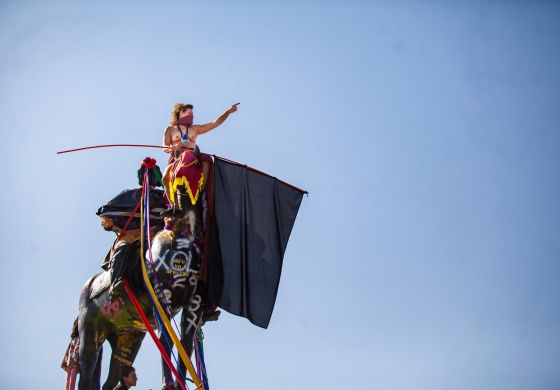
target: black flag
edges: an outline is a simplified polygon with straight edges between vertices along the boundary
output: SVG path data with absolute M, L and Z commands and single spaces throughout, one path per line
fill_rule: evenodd
M 286 246 L 303 196 L 305 192 L 266 174 L 245 166 L 215 156 L 214 163 L 214 217 L 211 226 L 210 271 L 210 284 L 214 286 L 213 301 L 228 312 L 247 318 L 255 325 L 266 328 L 270 321 L 276 298 Z

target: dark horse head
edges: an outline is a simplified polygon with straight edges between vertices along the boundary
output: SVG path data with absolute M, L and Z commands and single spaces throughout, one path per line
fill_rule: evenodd
M 158 232 L 150 242 L 144 239 L 142 247 L 131 247 L 132 257 L 137 264 L 128 278 L 135 294 L 152 325 L 156 326 L 150 299 L 142 281 L 142 261 L 160 303 L 166 312 L 172 316 L 182 310 L 180 336 L 189 356 L 192 351 L 194 335 L 201 323 L 202 311 L 202 287 L 199 281 L 204 250 L 203 231 L 204 230 L 203 179 L 200 165 L 191 151 L 185 151 L 173 173 L 172 189 L 175 207 L 173 228 Z M 117 290 L 118 296 L 110 298 L 107 290 L 109 277 L 108 271 L 92 277 L 85 285 L 80 296 L 79 328 L 80 342 L 80 376 L 78 386 L 80 390 L 100 389 L 101 345 L 108 340 L 112 349 L 109 375 L 103 386 L 104 390 L 113 388 L 117 383 L 121 365 L 132 365 L 140 347 L 146 328 L 124 290 Z M 175 388 L 169 369 L 164 364 L 163 375 L 164 388 Z M 182 363 L 180 369 L 184 375 L 185 368 Z

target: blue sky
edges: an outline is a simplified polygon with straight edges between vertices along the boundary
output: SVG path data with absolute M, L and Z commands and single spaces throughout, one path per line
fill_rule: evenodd
M 0 149 L 4 163 L 2 243 L 2 307 L 0 373 L 1 388 L 63 388 L 66 376 L 59 366 L 77 310 L 78 293 L 85 280 L 96 272 L 114 237 L 100 228 L 95 210 L 123 189 L 134 187 L 138 161 L 150 154 L 163 163 L 164 153 L 138 149 L 107 149 L 57 156 L 57 150 L 107 143 L 159 143 L 174 102 L 194 103 L 196 123 L 211 121 L 233 103 L 241 102 L 239 109 L 224 125 L 199 139 L 202 150 L 254 166 L 307 190 L 287 249 L 276 307 L 267 331 L 225 313 L 218 323 L 206 325 L 206 356 L 212 388 L 279 389 L 289 388 L 418 389 L 557 389 L 560 384 L 560 296 L 557 282 L 560 276 L 560 72 L 560 6 L 553 2 L 358 2 L 210 2 L 25 2 L 5 1 L 0 4 Z M 140 389 L 159 388 L 160 362 L 154 346 L 147 337 L 136 362 Z

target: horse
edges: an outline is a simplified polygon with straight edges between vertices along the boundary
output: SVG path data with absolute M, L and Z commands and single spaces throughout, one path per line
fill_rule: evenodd
M 147 255 L 143 256 L 148 276 L 162 306 L 170 318 L 182 310 L 180 336 L 188 355 L 192 355 L 195 332 L 202 323 L 204 286 L 200 280 L 204 249 L 204 236 L 202 182 L 202 172 L 192 152 L 184 151 L 174 170 L 174 187 L 175 221 L 172 229 L 158 232 L 149 246 L 143 245 Z M 105 271 L 90 278 L 81 291 L 79 303 L 78 328 L 80 341 L 78 390 L 98 390 L 100 386 L 100 373 L 102 345 L 107 340 L 112 349 L 109 373 L 102 390 L 111 390 L 118 383 L 120 368 L 124 365 L 132 365 L 135 359 L 147 330 L 122 285 L 116 288 L 115 293 L 111 298 L 108 289 L 110 278 L 109 272 Z M 153 327 L 157 326 L 151 305 L 150 297 L 142 281 L 140 249 L 130 258 L 134 258 L 133 271 L 127 277 L 128 283 Z M 162 383 L 163 389 L 177 389 L 168 366 L 163 364 Z M 180 370 L 184 378 L 185 368 L 181 361 Z M 163 343 L 169 355 L 169 345 Z

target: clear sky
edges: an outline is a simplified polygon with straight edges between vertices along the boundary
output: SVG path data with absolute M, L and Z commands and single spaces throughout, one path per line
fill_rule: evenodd
M 212 389 L 478 389 L 558 389 L 560 385 L 560 85 L 560 3 L 531 1 L 242 2 L 124 1 L 67 2 L 0 2 L 0 150 L 3 163 L 1 257 L 0 387 L 4 389 L 61 389 L 66 381 L 60 363 L 78 307 L 78 294 L 85 280 L 97 271 L 114 237 L 100 228 L 95 210 L 123 189 L 135 187 L 135 172 L 141 159 L 150 154 L 164 163 L 164 152 L 140 149 L 107 149 L 57 156 L 57 150 L 106 143 L 159 143 L 174 102 L 194 103 L 196 123 L 211 121 L 233 103 L 241 102 L 239 109 L 222 127 L 198 139 L 203 150 L 254 166 L 307 190 L 288 246 L 277 301 L 269 329 L 263 330 L 227 313 L 205 328 L 207 365 Z M 148 336 L 136 361 L 140 389 L 159 389 L 160 359 Z

